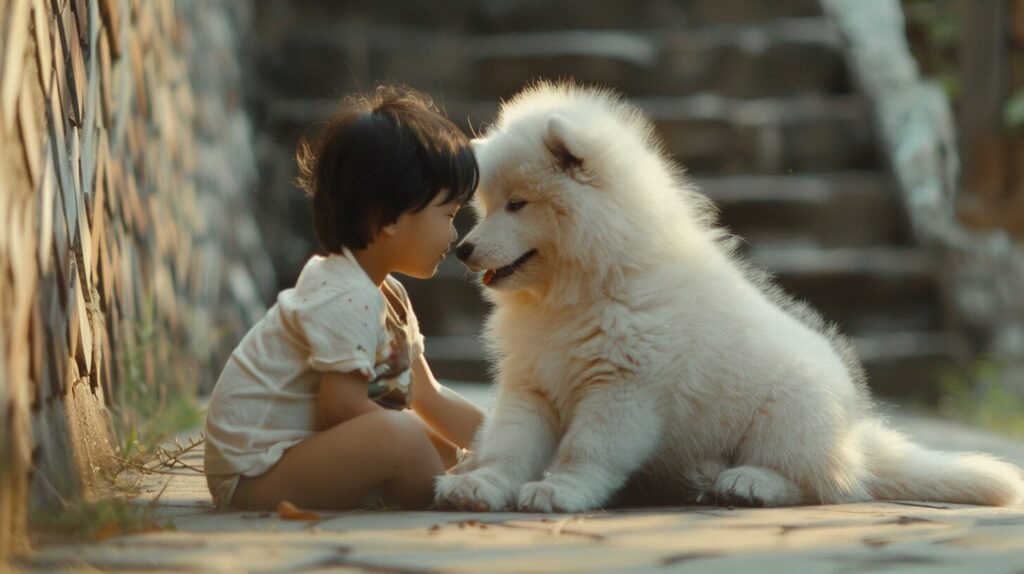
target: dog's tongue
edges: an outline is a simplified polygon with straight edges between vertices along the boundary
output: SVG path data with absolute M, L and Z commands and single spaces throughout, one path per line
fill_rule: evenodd
M 483 275 L 482 279 L 483 285 L 489 285 L 494 276 L 496 271 L 492 269 L 487 269 Z

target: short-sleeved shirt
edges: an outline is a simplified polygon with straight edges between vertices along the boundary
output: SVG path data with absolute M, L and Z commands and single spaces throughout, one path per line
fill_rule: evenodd
M 312 257 L 305 265 L 294 288 L 283 290 L 265 316 L 248 332 L 230 356 L 214 388 L 205 423 L 206 446 L 205 469 L 207 474 L 240 474 L 253 477 L 268 471 L 281 457 L 286 449 L 316 433 L 316 401 L 322 372 L 360 373 L 368 383 L 367 396 L 386 408 L 402 409 L 411 402 L 411 364 L 423 351 L 423 339 L 403 285 L 389 275 L 379 289 L 347 248 L 343 253 Z

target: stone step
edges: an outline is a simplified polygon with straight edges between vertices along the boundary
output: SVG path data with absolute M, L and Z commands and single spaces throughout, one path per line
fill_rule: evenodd
M 934 401 L 938 393 L 935 382 L 942 372 L 951 365 L 953 344 L 946 333 L 936 330 L 866 333 L 850 338 L 868 373 L 869 385 L 875 393 L 885 396 L 919 399 L 928 402 Z M 492 382 L 494 376 L 490 373 L 482 342 L 477 336 L 464 335 L 460 336 L 426 336 L 426 355 L 434 374 L 440 378 L 454 380 Z
M 645 0 L 626 2 L 593 2 L 586 0 L 561 0 L 554 4 L 540 0 L 484 0 L 476 3 L 474 23 L 478 29 L 493 31 L 555 30 L 575 27 L 605 29 L 659 26 L 678 27 L 694 27 L 727 23 L 753 23 L 782 18 L 816 16 L 822 13 L 818 0 L 777 0 L 769 2 L 754 0 L 688 0 L 684 3 L 667 0 Z
M 898 245 L 909 243 L 906 225 L 901 215 L 898 191 L 891 176 L 867 170 L 817 174 L 712 176 L 694 178 L 694 183 L 719 206 L 719 223 L 751 245 L 776 244 L 800 244 L 827 247 L 863 247 L 882 244 Z
M 747 98 L 811 92 L 848 93 L 851 88 L 840 48 L 840 37 L 823 19 L 809 18 L 798 20 L 783 20 L 749 26 L 719 26 L 683 31 L 570 31 L 519 33 L 486 37 L 473 54 L 474 79 L 482 96 L 508 97 L 536 78 L 572 77 L 584 83 L 615 87 L 629 96 L 682 94 L 711 91 L 726 96 Z
M 359 0 L 259 0 L 254 7 L 254 32 L 262 38 L 271 38 L 289 30 L 303 30 L 329 24 L 341 27 L 347 25 L 360 25 L 367 29 L 378 24 L 399 24 L 422 29 L 454 30 L 469 32 L 476 27 L 479 0 L 377 0 L 370 2 Z
M 876 168 L 879 164 L 877 146 L 874 136 L 868 104 L 859 96 L 829 96 L 814 94 L 749 100 L 723 97 L 715 94 L 699 94 L 682 97 L 649 97 L 633 99 L 655 122 L 656 130 L 666 147 L 690 173 L 699 175 L 778 174 Z
M 690 96 L 633 98 L 633 102 L 649 115 L 667 149 L 692 175 L 777 174 L 875 169 L 879 163 L 867 101 L 856 95 L 832 96 L 816 94 L 750 100 L 730 98 L 714 94 L 699 94 Z M 284 99 L 272 102 L 267 109 L 256 112 L 266 118 L 269 130 L 286 149 L 293 149 L 302 131 L 312 123 L 330 117 L 336 108 L 336 102 L 322 99 Z M 476 134 L 481 125 L 494 120 L 498 104 L 497 100 L 445 101 L 448 115 L 465 130 Z
M 755 0 L 689 0 L 682 2 L 667 0 L 635 0 L 628 2 L 592 2 L 585 0 L 563 0 L 553 3 L 535 0 L 421 0 L 414 2 L 403 0 L 377 0 L 371 3 L 360 0 L 260 0 L 255 11 L 257 31 L 280 29 L 282 20 L 297 29 L 324 22 L 398 23 L 418 27 L 470 31 L 517 31 L 561 29 L 578 27 L 604 29 L 660 26 L 673 27 L 699 26 L 712 24 L 761 22 L 772 19 L 821 15 L 818 0 L 774 0 L 770 2 Z
M 957 344 L 948 332 L 936 329 L 927 331 L 883 332 L 858 335 L 851 339 L 867 371 L 869 385 L 875 394 L 916 401 L 926 404 L 934 404 L 943 391 L 938 383 L 942 376 L 949 373 L 955 363 Z
M 710 92 L 746 98 L 810 92 L 843 93 L 852 92 L 841 51 L 841 38 L 825 19 L 816 17 L 778 20 L 760 24 L 711 26 L 689 30 L 662 28 L 635 30 L 601 30 L 565 29 L 557 31 L 474 35 L 448 30 L 428 30 L 383 23 L 366 28 L 361 22 L 321 24 L 303 30 L 301 35 L 282 37 L 278 50 L 265 52 L 259 64 L 282 97 L 307 97 L 321 94 L 356 91 L 384 79 L 395 78 L 438 97 L 497 99 L 509 96 L 536 78 L 572 77 L 582 82 L 617 88 L 628 95 Z
M 808 302 L 829 322 L 838 323 L 845 333 L 854 334 L 938 329 L 940 301 L 930 262 L 923 252 L 910 248 L 891 248 L 885 247 L 824 249 L 816 247 L 762 247 L 747 250 L 744 255 L 755 267 L 769 270 L 777 284 L 794 299 Z M 434 278 L 424 281 L 404 280 L 424 333 L 443 335 L 473 335 L 480 332 L 483 319 L 491 308 L 461 264 L 449 257 Z
M 769 270 L 778 285 L 794 299 L 809 302 L 827 321 L 838 323 L 845 332 L 852 334 L 867 332 L 937 329 L 941 326 L 938 314 L 940 298 L 934 275 L 934 267 L 925 252 L 914 248 L 885 247 L 824 249 L 812 246 L 802 247 L 785 246 L 779 247 L 759 246 L 744 253 L 756 267 Z

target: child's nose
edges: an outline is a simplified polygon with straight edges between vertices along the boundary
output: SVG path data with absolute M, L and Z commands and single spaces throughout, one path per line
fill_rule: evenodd
M 463 243 L 457 247 L 456 252 L 457 258 L 464 262 L 470 257 L 475 246 L 471 243 Z

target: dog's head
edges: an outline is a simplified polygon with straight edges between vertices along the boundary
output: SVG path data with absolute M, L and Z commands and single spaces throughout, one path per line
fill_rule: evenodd
M 528 89 L 502 106 L 497 121 L 481 139 L 472 140 L 482 176 L 473 204 L 479 223 L 461 242 L 455 253 L 473 271 L 482 272 L 482 283 L 495 292 L 533 291 L 539 294 L 557 291 L 577 299 L 583 296 L 571 293 L 595 289 L 636 262 L 636 254 L 644 251 L 650 228 L 680 217 L 679 174 L 674 165 L 665 159 L 653 137 L 650 123 L 634 108 L 606 91 L 543 83 Z
M 481 279 L 484 285 L 495 290 L 513 291 L 545 282 L 547 273 L 557 264 L 559 247 L 564 244 L 570 199 L 583 185 L 585 154 L 579 149 L 572 124 L 561 115 L 532 118 L 513 132 L 506 131 L 473 141 L 473 148 L 481 168 L 481 182 L 473 206 L 478 216 L 478 224 L 458 246 L 456 253 L 471 270 L 483 272 Z

